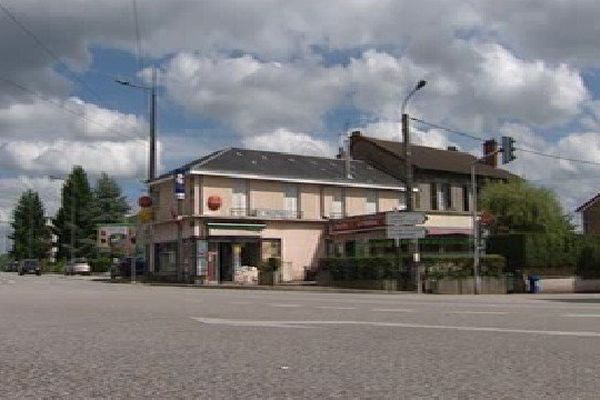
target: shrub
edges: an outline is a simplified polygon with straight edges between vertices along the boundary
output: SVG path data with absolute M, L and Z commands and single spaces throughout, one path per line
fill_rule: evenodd
M 321 260 L 321 269 L 329 271 L 333 280 L 339 281 L 358 280 L 384 280 L 401 279 L 405 280 L 409 278 L 408 262 L 410 261 L 410 257 L 403 257 L 401 261 L 403 266 L 399 267 L 397 258 L 382 257 L 365 257 L 363 258 L 326 258 Z M 421 261 L 427 277 L 436 279 L 469 277 L 473 275 L 473 258 L 463 256 L 429 256 L 422 257 Z M 505 258 L 498 255 L 486 255 L 481 257 L 479 275 L 484 276 L 501 276 L 505 266 Z
M 259 264 L 259 270 L 263 272 L 269 272 L 278 271 L 281 267 L 281 259 L 276 257 L 271 257 L 264 261 Z
M 98 257 L 100 258 L 93 259 L 89 261 L 89 263 L 91 267 L 92 272 L 99 273 L 103 272 L 107 272 L 109 271 L 112 264 L 112 262 L 111 258 L 107 257 Z

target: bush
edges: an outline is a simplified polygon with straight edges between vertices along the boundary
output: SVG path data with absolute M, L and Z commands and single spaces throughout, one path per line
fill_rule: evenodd
M 398 267 L 398 258 L 380 257 L 365 257 L 363 258 L 326 258 L 321 260 L 321 266 L 323 270 L 329 271 L 333 280 L 338 281 L 363 280 L 379 280 L 408 279 L 409 275 L 408 268 L 410 257 L 402 257 L 402 267 Z M 463 256 L 429 256 L 422 257 L 421 261 L 427 277 L 436 279 L 469 277 L 473 275 L 473 258 Z M 479 273 L 482 276 L 502 276 L 505 266 L 505 258 L 498 255 L 486 255 L 481 257 Z
M 98 257 L 100 258 L 93 259 L 89 261 L 90 266 L 93 273 L 101 273 L 110 271 L 110 268 L 112 264 L 112 259 L 108 257 Z
M 65 264 L 63 261 L 59 261 L 52 263 L 48 263 L 42 264 L 42 272 L 45 273 L 63 273 Z
M 364 257 L 359 258 L 328 258 L 320 260 L 323 270 L 329 271 L 333 280 L 341 281 L 346 280 L 373 280 L 396 279 L 400 277 L 400 270 L 397 266 L 397 262 L 395 259 L 383 257 L 374 257 L 370 258 Z

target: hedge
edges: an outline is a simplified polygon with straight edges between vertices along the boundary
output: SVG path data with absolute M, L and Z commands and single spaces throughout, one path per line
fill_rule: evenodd
M 600 276 L 600 236 L 569 234 L 514 234 L 493 236 L 488 239 L 488 251 L 502 255 L 506 258 L 508 270 L 513 271 L 517 270 L 526 271 L 531 271 L 546 275 L 561 275 Z
M 402 263 L 403 267 L 398 266 L 398 259 L 387 257 L 365 257 L 363 258 L 329 258 L 321 259 L 321 268 L 330 272 L 332 279 L 336 281 L 351 280 L 379 280 L 408 279 L 409 275 L 407 266 L 410 259 L 403 256 Z M 473 258 L 463 256 L 424 256 L 421 260 L 426 277 L 435 279 L 464 277 L 473 275 Z M 505 265 L 504 257 L 496 255 L 485 255 L 480 258 L 480 276 L 498 276 L 502 275 Z

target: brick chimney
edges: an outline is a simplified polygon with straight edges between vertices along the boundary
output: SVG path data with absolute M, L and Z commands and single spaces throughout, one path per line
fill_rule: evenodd
M 498 143 L 495 139 L 491 139 L 487 140 L 483 143 L 483 156 L 485 157 L 482 161 L 483 164 L 486 164 L 496 169 L 498 163 L 497 158 L 497 153 L 492 156 L 487 156 L 497 151 L 498 147 Z

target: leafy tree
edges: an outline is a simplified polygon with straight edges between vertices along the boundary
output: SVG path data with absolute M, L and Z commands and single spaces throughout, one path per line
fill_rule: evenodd
M 130 209 L 125 197 L 122 195 L 120 187 L 113 178 L 109 177 L 106 173 L 102 173 L 100 177 L 98 178 L 94 192 L 95 201 L 95 205 L 97 208 L 97 223 L 114 223 L 123 222 L 126 214 Z
M 96 238 L 96 221 L 98 213 L 93 194 L 88 181 L 87 175 L 81 166 L 75 166 L 65 182 L 62 189 L 61 206 L 54 221 L 55 230 L 58 237 L 58 259 L 65 259 L 71 256 L 92 258 L 95 254 Z
M 21 196 L 12 213 L 12 218 L 11 225 L 13 233 L 9 236 L 13 243 L 11 254 L 15 259 L 37 258 L 42 259 L 47 257 L 51 246 L 51 233 L 44 216 L 44 206 L 37 192 L 30 190 L 26 190 Z
M 563 210 L 555 194 L 550 190 L 533 186 L 523 180 L 515 179 L 505 183 L 500 182 L 487 184 L 484 188 L 481 195 L 481 208 L 490 212 L 495 216 L 495 223 L 491 226 L 492 233 L 497 233 L 499 229 L 506 228 L 512 231 L 525 232 L 538 232 L 564 234 L 572 232 L 573 228 L 568 217 L 563 214 Z

